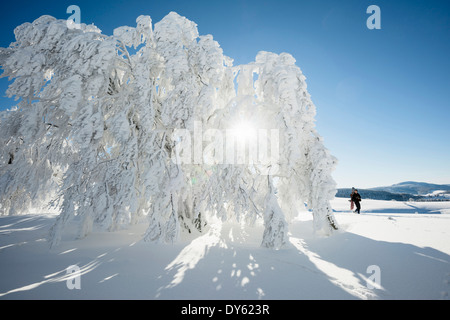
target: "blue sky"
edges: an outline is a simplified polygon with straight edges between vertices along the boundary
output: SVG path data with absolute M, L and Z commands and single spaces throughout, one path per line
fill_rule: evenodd
M 338 158 L 339 164 L 333 175 L 339 187 L 374 187 L 410 180 L 450 184 L 450 1 L 321 0 L 295 1 L 239 1 L 235 0 L 183 1 L 132 1 L 76 1 L 18 1 L 3 2 L 0 14 L 0 47 L 7 47 L 14 39 L 13 30 L 19 24 L 32 21 L 45 13 L 63 19 L 70 17 L 66 12 L 68 5 L 75 4 L 81 8 L 81 21 L 88 24 L 93 23 L 110 36 L 114 28 L 125 25 L 135 26 L 135 18 L 142 14 L 150 15 L 155 24 L 171 11 L 175 11 L 198 24 L 199 34 L 212 34 L 227 55 L 234 59 L 236 65 L 253 61 L 258 51 L 287 52 L 294 56 L 307 79 L 308 89 L 317 108 L 317 129 L 331 153 Z M 370 30 L 366 27 L 367 7 L 374 4 L 381 8 L 381 30 Z M 0 79 L 0 110 L 13 104 L 2 95 L 7 86 L 7 79 Z

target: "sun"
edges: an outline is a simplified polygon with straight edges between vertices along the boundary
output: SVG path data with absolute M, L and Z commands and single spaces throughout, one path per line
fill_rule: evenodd
M 249 121 L 241 120 L 231 128 L 233 135 L 240 139 L 248 141 L 254 141 L 256 139 L 257 131 L 254 125 Z

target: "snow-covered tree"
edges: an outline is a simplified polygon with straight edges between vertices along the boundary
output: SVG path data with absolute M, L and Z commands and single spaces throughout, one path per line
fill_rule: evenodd
M 66 21 L 43 15 L 32 23 L 24 23 L 14 30 L 16 41 L 7 48 L 0 48 L 0 64 L 4 70 L 2 76 L 12 80 L 6 94 L 18 100 L 17 108 L 0 113 L 0 215 L 24 214 L 32 210 L 56 210 L 58 217 L 48 237 L 52 245 L 58 244 L 69 221 L 79 220 L 79 237 L 84 237 L 95 228 L 113 230 L 146 220 L 149 225 L 144 238 L 149 241 L 174 243 L 182 232 L 200 233 L 213 215 L 224 220 L 236 219 L 251 223 L 260 218 L 264 221 L 263 247 L 279 248 L 286 242 L 288 223 L 305 201 L 312 210 L 316 230 L 328 233 L 338 228 L 329 201 L 334 197 L 335 185 L 331 175 L 336 161 L 325 148 L 314 124 L 315 108 L 307 91 L 305 78 L 291 55 L 260 52 L 251 64 L 234 66 L 211 35 L 200 36 L 195 23 L 172 12 L 153 26 L 150 16 L 138 16 L 135 27 L 118 27 L 109 37 L 94 26 L 81 24 L 80 29 L 68 29 Z M 271 132 L 277 135 L 258 134 L 256 140 L 237 135 L 225 135 L 240 121 L 251 123 L 263 133 Z M 277 143 L 270 157 L 259 157 L 275 139 Z M 232 149 L 239 143 L 244 146 L 244 159 Z M 189 147 L 179 152 L 181 144 Z

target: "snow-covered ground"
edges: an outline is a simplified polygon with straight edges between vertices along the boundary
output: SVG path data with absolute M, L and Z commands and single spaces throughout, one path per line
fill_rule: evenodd
M 321 237 L 313 233 L 310 213 L 304 212 L 290 226 L 290 242 L 283 248 L 277 251 L 259 247 L 263 230 L 261 225 L 243 228 L 236 222 L 212 225 L 206 234 L 196 239 L 185 238 L 179 243 L 172 245 L 149 244 L 141 240 L 147 225 L 141 225 L 113 233 L 98 232 L 79 240 L 71 240 L 69 234 L 58 247 L 50 250 L 44 239 L 55 216 L 35 215 L 0 217 L 0 299 L 217 299 L 285 299 L 449 299 L 450 285 L 450 202 L 403 202 L 363 200 L 361 216 L 350 212 L 348 200 L 337 198 L 331 202 L 342 231 L 331 237 Z M 80 278 L 68 279 L 67 267 L 79 266 Z

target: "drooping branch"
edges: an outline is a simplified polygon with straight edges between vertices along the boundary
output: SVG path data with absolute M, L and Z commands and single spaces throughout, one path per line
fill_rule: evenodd
M 260 52 L 253 63 L 234 67 L 213 37 L 199 35 L 196 24 L 173 12 L 153 26 L 149 16 L 139 16 L 134 27 L 118 27 L 112 36 L 103 35 L 96 27 L 83 25 L 80 30 L 68 30 L 65 21 L 46 16 L 15 28 L 16 42 L 7 48 L 0 48 L 0 63 L 6 75 L 13 80 L 8 89 L 8 95 L 22 100 L 17 110 L 3 113 L 0 119 L 0 188 L 1 214 L 20 214 L 39 204 L 55 204 L 60 214 L 50 236 L 51 244 L 56 246 L 69 222 L 76 216 L 80 222 L 79 237 L 87 236 L 93 228 L 115 230 L 146 219 L 149 225 L 145 238 L 150 241 L 174 242 L 182 232 L 196 228 L 200 232 L 211 217 L 252 221 L 262 218 L 265 227 L 262 246 L 279 249 L 285 242 L 290 218 L 298 212 L 298 202 L 305 201 L 312 210 L 316 230 L 332 231 L 338 228 L 329 203 L 334 195 L 335 187 L 331 174 L 336 162 L 324 147 L 315 129 L 315 108 L 306 89 L 305 78 L 291 55 Z M 216 145 L 203 146 L 205 132 L 223 135 L 242 118 L 261 131 L 275 130 L 277 134 L 263 136 L 252 143 L 258 145 L 259 151 L 270 145 L 271 156 L 260 160 L 258 153 L 253 162 L 229 163 L 226 158 L 211 163 L 206 161 L 205 150 Z M 182 131 L 189 147 L 185 152 L 189 161 L 181 163 L 175 152 L 181 141 L 176 131 Z M 251 146 L 247 140 L 244 147 L 245 155 L 250 155 Z M 223 143 L 228 143 L 223 137 L 212 137 Z M 220 154 L 218 146 L 213 155 Z M 222 145 L 222 152 L 230 147 Z M 245 138 L 237 136 L 240 143 Z

